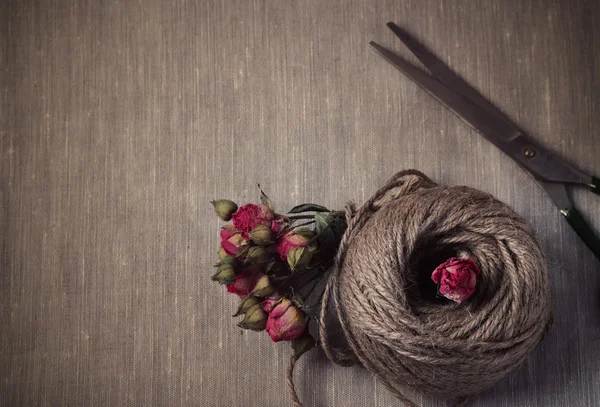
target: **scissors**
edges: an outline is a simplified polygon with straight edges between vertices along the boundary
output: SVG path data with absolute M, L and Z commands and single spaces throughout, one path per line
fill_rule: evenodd
M 595 193 L 600 195 L 600 179 L 583 172 L 561 160 L 528 136 L 503 114 L 434 55 L 418 43 L 405 31 L 390 21 L 387 25 L 394 33 L 425 66 L 433 75 L 427 74 L 384 47 L 372 41 L 369 43 L 375 51 L 477 131 L 514 160 L 527 172 L 531 175 L 552 200 L 570 225 L 600 261 L 600 240 L 568 198 L 566 184 L 576 184 L 585 186 Z

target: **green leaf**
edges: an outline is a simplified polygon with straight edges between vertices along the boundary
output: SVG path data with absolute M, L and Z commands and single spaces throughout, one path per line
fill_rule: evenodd
M 340 215 L 334 216 L 333 217 L 333 222 L 331 223 L 331 227 L 333 232 L 335 236 L 336 241 L 339 241 L 345 232 L 347 228 L 347 225 L 345 217 L 343 213 L 338 214 Z
M 306 330 L 303 335 L 297 338 L 292 340 L 293 358 L 298 359 L 301 355 L 315 347 L 316 343 L 314 339 L 308 332 L 308 330 Z
M 308 238 L 309 239 L 313 238 L 315 235 L 315 233 L 313 231 L 306 227 L 299 227 L 295 229 L 293 229 L 293 234 Z
M 268 274 L 270 274 L 273 267 L 275 263 L 275 261 L 269 261 L 264 267 L 264 274 L 270 275 Z
M 302 205 L 298 205 L 293 208 L 287 213 L 292 214 L 307 212 L 329 212 L 329 209 L 320 205 L 314 204 L 300 204 Z
M 315 215 L 315 230 L 317 233 L 318 238 L 317 238 L 319 245 L 321 249 L 327 249 L 335 245 L 336 241 L 334 232 L 331 226 L 335 219 L 330 213 L 324 214 L 320 213 Z
M 332 219 L 332 217 L 330 213 L 317 213 L 319 214 L 315 214 L 314 219 L 316 224 L 315 225 L 315 232 L 320 233 L 327 228 Z
M 296 306 L 301 309 L 303 308 L 305 303 L 304 300 L 304 299 L 300 293 L 294 293 L 292 300 Z

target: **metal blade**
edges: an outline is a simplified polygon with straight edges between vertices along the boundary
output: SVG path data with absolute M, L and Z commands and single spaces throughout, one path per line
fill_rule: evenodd
M 567 193 L 565 185 L 561 183 L 556 183 L 538 182 L 553 202 L 559 209 L 563 215 L 573 206 L 569 199 Z
M 455 92 L 431 76 L 423 72 L 391 51 L 371 40 L 370 45 L 384 58 L 448 108 L 454 112 L 468 124 L 481 132 L 495 144 L 497 145 L 502 142 L 508 142 L 520 133 L 518 128 L 490 114 L 461 95 Z
M 403 29 L 390 21 L 387 25 L 394 33 L 427 68 L 430 72 L 444 84 L 456 92 L 461 94 L 493 115 L 500 119 L 510 122 L 508 118 L 498 109 L 467 83 L 432 53 L 414 39 Z
M 447 86 L 414 66 L 384 47 L 374 42 L 370 42 L 371 46 L 384 58 L 468 124 L 479 132 L 491 142 L 508 155 L 535 175 L 538 179 L 549 182 L 555 182 L 578 183 L 588 185 L 592 184 L 592 177 L 572 167 L 554 156 L 533 140 L 522 132 L 511 122 L 504 118 L 491 113 L 461 94 L 455 92 Z

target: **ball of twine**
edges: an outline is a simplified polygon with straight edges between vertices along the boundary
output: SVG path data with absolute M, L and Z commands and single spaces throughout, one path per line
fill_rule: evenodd
M 426 394 L 448 399 L 460 399 L 484 390 L 515 369 L 542 338 L 553 321 L 548 276 L 544 257 L 528 223 L 511 209 L 488 194 L 468 187 L 440 187 L 416 169 L 398 173 L 357 211 L 351 204 L 346 208 L 348 227 L 340 245 L 336 263 L 323 298 L 320 326 L 320 341 L 329 359 L 340 364 L 360 363 L 408 405 L 415 405 L 405 394 L 407 386 Z M 471 298 L 461 304 L 436 297 L 436 285 L 430 279 L 433 269 L 449 257 L 472 258 L 480 269 L 476 291 Z

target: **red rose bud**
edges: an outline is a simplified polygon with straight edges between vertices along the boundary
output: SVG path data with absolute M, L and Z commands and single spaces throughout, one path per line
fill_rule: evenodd
M 240 233 L 235 233 L 231 234 L 225 230 L 221 230 L 221 236 L 223 240 L 221 242 L 221 247 L 225 250 L 227 254 L 233 256 L 240 255 L 243 251 L 246 245 L 247 245 L 247 241 L 242 237 Z M 229 236 L 225 238 L 224 236 Z
M 463 301 L 467 299 L 475 292 L 476 286 L 476 276 L 481 273 L 473 260 L 467 258 L 463 259 L 454 258 L 450 258 L 435 269 L 431 276 L 432 280 L 438 285 L 438 290 L 439 294 L 447 298 L 460 304 Z
M 216 281 L 222 284 L 233 284 L 236 280 L 236 275 L 235 270 L 233 264 L 223 264 L 218 267 L 217 272 L 210 278 L 214 281 Z
M 263 247 L 257 246 L 249 247 L 246 257 L 252 263 L 257 265 L 261 265 L 270 262 L 271 258 L 267 252 Z
M 266 299 L 260 303 L 264 310 L 268 313 L 269 313 L 273 310 L 276 305 L 280 303 L 282 299 L 280 298 L 276 299 L 270 298 Z
M 260 224 L 255 227 L 249 234 L 250 239 L 256 244 L 260 246 L 264 246 L 272 243 L 271 239 L 272 235 L 272 232 L 270 227 L 264 224 Z
M 216 213 L 218 217 L 225 221 L 231 220 L 232 214 L 236 212 L 238 208 L 237 204 L 231 200 L 221 199 L 222 200 L 211 201 L 214 207 Z
M 227 285 L 227 291 L 231 293 L 240 295 L 245 296 L 251 292 L 255 285 L 261 274 L 257 269 L 253 268 L 247 268 L 246 270 L 239 274 L 235 277 L 235 281 Z
M 250 307 L 251 307 L 259 303 L 258 299 L 250 295 L 244 297 L 241 302 L 236 312 L 233 316 L 238 316 L 246 313 Z
M 239 208 L 232 216 L 234 227 L 245 236 L 253 230 L 257 226 L 260 224 L 271 226 L 271 222 L 274 217 L 273 211 L 265 205 L 247 204 Z
M 260 304 L 255 304 L 248 309 L 245 313 L 244 318 L 241 322 L 238 323 L 238 326 L 244 329 L 247 329 L 255 331 L 262 331 L 265 329 L 267 322 L 267 315 L 261 307 Z
M 288 257 L 288 254 L 293 248 L 305 246 L 309 244 L 312 238 L 312 231 L 310 236 L 308 233 L 296 233 L 296 231 L 292 230 L 283 235 L 278 241 L 276 248 L 276 250 L 280 255 L 281 259 L 284 260 Z
M 295 247 L 288 252 L 287 259 L 288 264 L 292 272 L 305 268 L 309 263 L 312 257 L 312 251 L 307 247 Z
M 259 297 L 266 297 L 274 293 L 275 290 L 271 283 L 269 276 L 264 275 L 260 277 L 251 293 L 253 295 Z
M 266 329 L 273 342 L 277 342 L 283 340 L 292 340 L 299 337 L 305 330 L 307 324 L 307 320 L 301 310 L 293 304 L 291 300 L 284 298 L 272 309 L 273 310 L 269 313 L 266 325 Z

